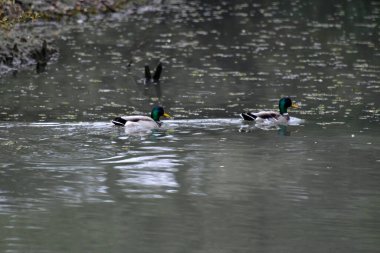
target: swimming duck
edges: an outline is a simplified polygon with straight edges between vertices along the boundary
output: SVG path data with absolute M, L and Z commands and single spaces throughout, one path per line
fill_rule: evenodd
M 150 117 L 146 116 L 137 115 L 135 116 L 125 116 L 117 117 L 111 122 L 115 124 L 115 125 L 128 127 L 129 128 L 153 129 L 160 128 L 162 124 L 163 123 L 159 121 L 161 116 L 168 118 L 172 117 L 169 114 L 165 113 L 163 107 L 159 106 L 156 106 L 152 109 Z
M 272 124 L 287 124 L 290 118 L 289 113 L 288 115 L 287 109 L 290 107 L 295 108 L 299 108 L 299 106 L 295 103 L 288 97 L 284 97 L 279 100 L 279 112 L 271 111 L 263 111 L 256 113 L 248 112 L 244 112 L 239 115 L 245 120 L 250 121 L 254 121 L 259 124 L 267 123 Z

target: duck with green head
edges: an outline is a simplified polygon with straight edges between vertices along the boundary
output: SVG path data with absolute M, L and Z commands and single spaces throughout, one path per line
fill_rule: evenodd
M 162 123 L 160 120 L 161 116 L 168 118 L 172 117 L 164 111 L 163 107 L 159 106 L 154 106 L 151 112 L 150 118 L 149 116 L 136 115 L 132 116 L 125 116 L 117 117 L 111 122 L 118 126 L 124 126 L 128 128 L 132 128 L 147 129 L 145 130 L 151 129 L 155 129 L 161 127 Z
M 299 108 L 298 104 L 294 103 L 289 97 L 284 97 L 279 100 L 279 112 L 271 111 L 261 111 L 256 113 L 248 112 L 244 112 L 240 114 L 241 118 L 248 121 L 254 121 L 259 124 L 265 123 L 274 124 L 287 124 L 290 118 L 289 114 L 288 114 L 287 110 L 289 107 L 294 108 Z

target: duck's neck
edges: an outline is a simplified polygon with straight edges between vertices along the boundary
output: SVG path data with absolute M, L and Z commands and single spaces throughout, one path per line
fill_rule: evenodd
M 279 109 L 281 115 L 288 115 L 287 108 L 283 105 L 280 104 Z
M 280 99 L 279 104 L 279 110 L 281 115 L 287 114 L 287 108 L 288 108 L 287 104 L 287 100 L 285 98 L 281 98 L 283 99 Z
M 156 113 L 155 111 L 151 113 L 151 117 L 154 121 L 159 122 L 160 120 L 159 121 L 160 117 L 157 112 Z

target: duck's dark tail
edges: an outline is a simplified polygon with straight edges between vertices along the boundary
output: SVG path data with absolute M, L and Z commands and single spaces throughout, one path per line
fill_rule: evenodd
M 242 119 L 249 121 L 254 121 L 257 117 L 257 116 L 249 112 L 243 112 L 245 113 L 241 113 L 240 116 Z
M 126 123 L 128 121 L 120 117 L 116 117 L 113 121 L 112 119 L 112 123 L 118 126 L 124 126 Z

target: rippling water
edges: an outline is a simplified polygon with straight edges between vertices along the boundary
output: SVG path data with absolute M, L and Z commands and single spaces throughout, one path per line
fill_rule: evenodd
M 0 78 L 0 252 L 333 252 L 377 252 L 380 245 L 379 192 L 380 138 L 379 117 L 380 69 L 379 34 L 380 4 L 376 1 L 294 1 L 287 3 L 279 1 L 234 2 L 166 1 L 162 4 L 138 7 L 121 14 L 78 21 L 79 25 L 74 24 L 56 28 L 60 50 L 58 61 L 50 64 L 46 72 L 38 75 L 29 70 Z M 295 125 L 264 129 L 238 119 L 239 112 L 251 110 L 275 109 L 281 96 L 290 96 L 302 105 L 300 109 L 289 111 Z M 110 123 L 113 117 L 123 114 L 148 114 L 153 104 L 162 104 L 174 118 L 165 122 L 161 129 L 151 132 L 130 133 Z M 164 70 L 160 85 L 143 85 L 143 66 L 148 63 L 153 70 L 159 61 L 163 62 Z
M 251 247 L 272 251 L 285 250 L 300 252 L 312 245 L 323 251 L 333 248 L 340 250 L 362 250 L 370 252 L 378 245 L 379 221 L 377 217 L 379 148 L 380 129 L 365 129 L 358 131 L 347 125 L 310 123 L 271 131 L 256 129 L 239 131 L 247 125 L 235 119 L 217 119 L 208 121 L 194 120 L 165 122 L 165 127 L 150 134 L 127 135 L 123 128 L 112 126 L 110 122 L 62 124 L 8 123 L 0 125 L 1 140 L 0 215 L 3 236 L 2 249 L 22 252 L 26 246 L 36 252 L 47 251 L 116 251 L 127 249 L 146 252 L 158 247 L 163 251 L 176 251 L 187 247 L 200 251 L 249 251 Z

